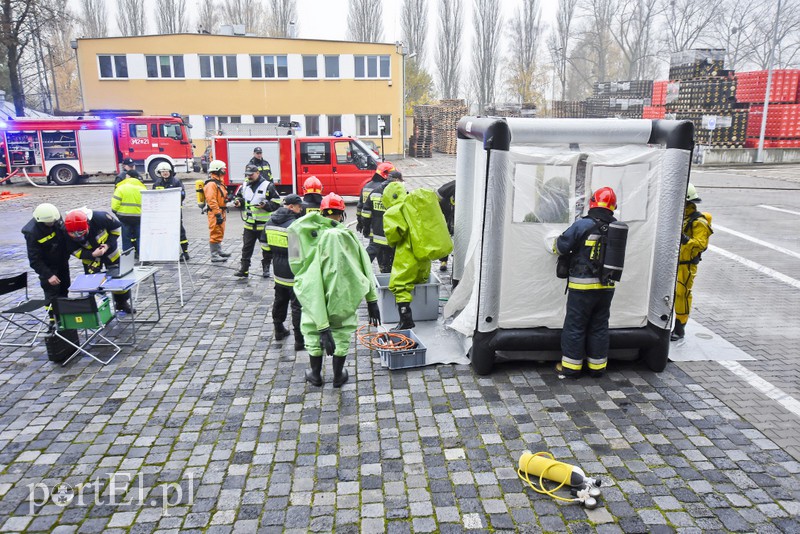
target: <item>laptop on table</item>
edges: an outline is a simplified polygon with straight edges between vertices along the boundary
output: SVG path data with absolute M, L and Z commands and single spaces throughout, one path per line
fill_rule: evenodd
M 111 267 L 107 270 L 107 276 L 114 279 L 123 278 L 132 272 L 135 266 L 135 248 L 132 247 L 122 253 L 118 265 Z

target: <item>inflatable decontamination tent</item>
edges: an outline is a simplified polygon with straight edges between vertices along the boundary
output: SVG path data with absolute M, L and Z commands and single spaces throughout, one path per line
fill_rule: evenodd
M 683 211 L 693 145 L 693 123 L 686 121 L 595 119 L 508 119 L 463 117 L 458 125 L 453 279 L 457 282 L 444 314 L 455 317 L 450 326 L 466 337 L 475 371 L 483 375 L 491 371 L 497 352 L 512 358 L 551 353 L 550 357 L 560 357 L 560 338 L 566 307 L 565 281 L 555 276 L 556 257 L 552 253 L 552 240 L 587 212 L 591 192 L 606 185 L 614 188 L 619 202 L 615 217 L 629 226 L 624 269 L 613 300 L 610 322 L 611 358 L 642 359 L 654 372 L 663 370 L 667 362 Z

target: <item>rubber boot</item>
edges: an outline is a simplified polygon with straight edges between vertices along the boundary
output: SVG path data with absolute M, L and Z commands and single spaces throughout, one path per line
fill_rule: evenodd
M 285 327 L 282 323 L 274 324 L 274 333 L 275 339 L 279 341 L 285 339 L 290 335 L 290 331 L 287 329 Z
M 245 262 L 243 259 L 241 263 L 240 269 L 236 272 L 234 274 L 235 277 L 245 278 L 248 277 L 249 273 L 249 262 Z
M 333 370 L 334 374 L 333 381 L 333 385 L 335 388 L 339 388 L 348 381 L 349 376 L 348 371 L 344 368 L 346 361 L 346 356 L 337 356 L 333 355 Z
M 133 309 L 130 303 L 130 294 L 131 293 L 127 292 L 123 294 L 113 294 L 114 304 L 115 302 L 115 307 L 118 312 L 123 312 L 127 314 L 133 314 Z
M 684 338 L 685 334 L 685 325 L 676 319 L 673 330 L 670 337 L 670 341 L 676 341 Z
M 295 330 L 294 333 L 295 340 L 294 347 L 296 351 L 300 351 L 305 350 L 304 338 L 302 334 L 299 330 Z
M 305 371 L 305 380 L 314 386 L 319 387 L 323 385 L 323 380 L 321 375 L 321 371 L 323 362 L 323 356 L 309 356 L 310 368 Z
M 400 317 L 399 323 L 394 328 L 390 329 L 394 331 L 403 330 L 409 330 L 414 328 L 415 326 L 412 315 L 412 311 L 408 302 L 404 302 L 397 304 Z
M 223 251 L 221 243 L 220 243 L 216 245 L 219 247 L 217 248 L 218 252 L 218 253 L 221 257 L 226 258 L 230 257 L 233 254 Z
M 220 248 L 220 243 L 210 243 L 211 258 L 211 262 L 224 262 L 228 259 L 219 254 Z
M 439 272 L 446 272 L 448 268 L 448 264 L 447 259 L 445 259 L 440 262 Z

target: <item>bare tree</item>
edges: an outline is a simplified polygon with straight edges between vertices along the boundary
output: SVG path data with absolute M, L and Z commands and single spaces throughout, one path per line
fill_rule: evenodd
M 40 24 L 42 45 L 39 51 L 42 56 L 42 66 L 46 75 L 50 80 L 49 86 L 52 92 L 52 97 L 48 96 L 48 100 L 52 103 L 55 110 L 80 111 L 82 107 L 77 67 L 77 61 L 74 51 L 71 47 L 71 41 L 75 38 L 76 26 L 76 16 L 64 1 L 47 0 L 52 7 L 52 17 L 49 24 L 44 25 Z
M 297 24 L 297 17 L 296 0 L 270 0 L 269 35 L 273 37 L 290 37 L 289 31 L 290 23 Z
M 539 0 L 523 0 L 522 6 L 517 8 L 514 19 L 510 21 L 511 47 L 510 73 L 508 84 L 512 92 L 520 103 L 532 102 L 536 100 L 534 84 L 537 66 L 538 49 L 541 43 L 541 17 Z
M 32 79 L 33 88 L 41 93 L 45 92 L 47 83 L 43 64 L 42 43 L 45 38 L 42 31 L 53 24 L 59 3 L 48 0 L 2 0 L 0 16 L 0 44 L 3 44 L 8 72 L 10 89 L 17 116 L 24 116 L 26 103 L 25 86 L 30 86 L 31 82 L 26 83 L 26 78 Z M 26 76 L 27 63 L 35 70 L 33 76 Z M 40 98 L 45 95 L 39 94 Z
M 610 72 L 611 58 L 615 51 L 616 45 L 612 32 L 612 24 L 618 7 L 617 0 L 583 0 L 583 6 L 585 23 L 582 32 L 583 46 L 573 55 L 592 66 L 589 70 L 579 69 L 581 76 L 590 84 L 596 81 L 603 81 L 609 79 Z
M 118 0 L 117 4 L 118 18 L 118 24 L 120 31 L 123 36 L 137 36 L 146 34 L 146 21 L 144 7 L 144 0 Z
M 219 14 L 220 10 L 218 3 L 214 0 L 202 0 L 198 10 L 198 25 L 197 29 L 198 33 L 212 33 L 216 30 L 220 20 Z
M 348 29 L 348 34 L 351 40 L 362 42 L 380 42 L 383 38 L 383 14 L 381 2 L 373 0 L 349 0 Z
M 652 36 L 655 32 L 657 19 L 660 13 L 660 2 L 656 0 L 622 0 L 616 11 L 614 30 L 612 35 L 621 50 L 627 66 L 626 79 L 633 80 L 644 79 L 651 71 L 651 66 L 656 55 L 655 42 Z
M 475 86 L 479 113 L 483 113 L 488 104 L 494 103 L 495 95 L 498 50 L 500 39 L 502 23 L 499 3 L 494 0 L 474 0 L 473 25 L 475 32 L 473 64 L 473 82 Z
M 709 26 L 710 31 L 702 40 L 702 44 L 710 48 L 722 48 L 726 50 L 725 64 L 727 69 L 737 70 L 748 63 L 753 55 L 753 50 L 749 45 L 749 41 L 755 29 L 756 19 L 762 16 L 762 8 L 749 0 L 725 0 L 719 16 Z
M 665 16 L 665 22 L 664 33 L 668 51 L 672 53 L 693 48 L 700 42 L 704 34 L 708 30 L 715 19 L 719 17 L 722 10 L 723 0 L 661 0 Z
M 224 0 L 222 6 L 223 17 L 222 17 L 224 24 L 239 25 L 244 25 L 246 32 L 258 35 L 266 35 L 268 29 L 266 15 L 262 3 L 258 0 Z
M 157 0 L 156 7 L 156 16 L 157 32 L 160 34 L 169 34 L 184 33 L 188 27 L 188 23 L 186 5 L 186 0 Z
M 108 28 L 108 18 L 107 5 L 105 0 L 80 0 L 82 16 L 80 19 L 81 37 L 94 38 L 105 37 L 109 35 Z
M 440 0 L 438 16 L 440 25 L 439 39 L 437 45 L 437 67 L 441 97 L 447 99 L 457 98 L 460 79 L 461 43 L 463 28 L 463 14 L 461 0 Z
M 555 29 L 551 34 L 548 42 L 548 46 L 553 62 L 556 75 L 560 83 L 561 89 L 561 100 L 565 98 L 566 90 L 568 61 L 571 41 L 574 33 L 574 20 L 577 8 L 578 0 L 559 0 L 558 10 L 556 17 Z
M 416 54 L 416 61 L 418 65 L 424 65 L 426 53 L 426 38 L 428 26 L 427 11 L 427 0 L 404 0 L 402 8 L 401 23 L 403 38 L 409 52 Z
M 783 6 L 778 21 L 776 43 L 773 64 L 773 68 L 784 68 L 797 65 L 800 52 L 800 6 L 795 2 L 785 2 Z M 773 35 L 776 16 L 775 10 L 777 6 L 771 6 L 765 10 L 763 6 L 759 6 L 759 16 L 752 32 L 748 43 L 753 51 L 753 63 L 760 69 L 767 69 L 770 49 L 773 45 Z

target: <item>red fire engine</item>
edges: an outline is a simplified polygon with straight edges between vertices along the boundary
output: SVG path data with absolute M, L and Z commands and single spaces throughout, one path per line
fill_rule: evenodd
M 213 158 L 224 161 L 227 166 L 226 181 L 238 185 L 244 181 L 244 169 L 253 156 L 254 148 L 261 147 L 264 159 L 270 164 L 274 183 L 281 194 L 292 192 L 302 193 L 302 185 L 307 177 L 315 176 L 322 182 L 325 194 L 333 192 L 343 196 L 358 196 L 363 186 L 374 174 L 379 162 L 378 156 L 357 138 L 331 136 L 297 137 L 293 135 L 259 136 L 236 136 L 213 137 Z
M 176 172 L 192 171 L 194 153 L 186 124 L 179 115 L 168 116 L 125 116 L 109 118 L 60 119 L 17 119 L 0 122 L 0 158 L 5 160 L 7 172 L 11 176 L 26 174 L 30 177 L 46 177 L 48 181 L 62 186 L 76 183 L 79 178 L 97 174 L 115 174 L 120 172 L 121 160 L 131 157 L 139 171 L 154 176 L 155 167 L 166 160 Z

